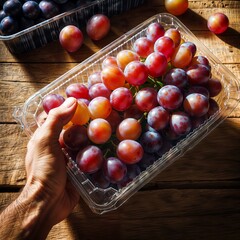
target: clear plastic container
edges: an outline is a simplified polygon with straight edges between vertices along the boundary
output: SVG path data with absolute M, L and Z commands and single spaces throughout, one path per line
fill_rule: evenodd
M 30 137 L 38 125 L 36 117 L 43 111 L 42 106 L 42 101 L 45 96 L 50 93 L 55 93 L 64 94 L 66 88 L 69 84 L 78 82 L 82 83 L 86 83 L 89 75 L 94 72 L 101 70 L 101 64 L 104 58 L 109 55 L 114 56 L 121 50 L 126 49 L 131 49 L 135 40 L 139 37 L 144 35 L 147 26 L 153 22 L 159 22 L 167 29 L 171 27 L 176 28 L 180 31 L 183 38 L 196 44 L 199 54 L 206 56 L 210 62 L 212 69 L 212 76 L 220 80 L 222 84 L 223 88 L 221 92 L 215 99 L 219 105 L 219 110 L 201 125 L 182 139 L 166 153 L 151 165 L 126 186 L 119 190 L 117 190 L 113 187 L 102 189 L 94 186 L 92 182 L 89 180 L 88 176 L 81 172 L 75 162 L 68 155 L 67 171 L 74 184 L 86 202 L 93 211 L 100 214 L 116 209 L 121 205 L 141 188 L 167 167 L 175 161 L 188 150 L 195 146 L 201 140 L 205 137 L 225 119 L 236 107 L 239 102 L 240 97 L 239 84 L 237 79 L 186 27 L 176 18 L 169 14 L 160 14 L 152 17 L 119 38 L 54 81 L 36 93 L 28 99 L 22 107 L 16 109 L 14 115 L 25 131 Z
M 89 18 L 95 14 L 100 13 L 104 14 L 108 16 L 116 15 L 136 7 L 143 4 L 144 0 L 127 0 L 129 1 L 121 0 L 98 0 L 87 3 L 69 11 L 60 14 L 50 19 L 44 21 L 33 26 L 11 35 L 5 36 L 0 34 L 0 39 L 12 53 L 17 54 L 29 51 L 37 48 L 42 47 L 53 41 L 58 40 L 60 31 L 64 26 L 72 24 L 80 28 L 84 26 Z

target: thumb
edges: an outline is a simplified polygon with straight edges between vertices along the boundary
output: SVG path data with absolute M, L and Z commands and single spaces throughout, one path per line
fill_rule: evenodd
M 48 137 L 58 139 L 64 125 L 65 125 L 70 121 L 74 114 L 76 110 L 77 106 L 77 100 L 71 96 L 64 101 L 62 105 L 49 111 L 48 116 L 42 127 L 47 134 L 45 135 L 51 135 Z

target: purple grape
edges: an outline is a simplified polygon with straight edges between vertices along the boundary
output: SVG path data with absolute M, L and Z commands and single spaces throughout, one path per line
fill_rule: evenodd
M 209 106 L 209 102 L 206 96 L 203 95 L 198 93 L 193 93 L 189 95 L 185 98 L 183 105 L 184 106 L 184 110 L 191 116 L 196 117 L 200 117 L 204 115 L 208 112 Z
M 127 169 L 126 164 L 125 164 L 117 158 L 115 157 L 110 157 L 106 159 L 103 164 L 103 170 L 106 177 L 111 183 L 116 183 L 122 181 L 125 176 L 127 172 Z
M 190 84 L 195 85 L 201 85 L 207 83 L 210 77 L 210 72 L 209 68 L 205 65 L 201 64 L 191 65 L 187 70 L 187 73 L 189 81 Z
M 31 19 L 35 19 L 39 16 L 41 11 L 39 6 L 37 2 L 33 1 L 28 1 L 23 4 L 22 9 L 23 15 L 27 18 Z
M 156 161 L 156 157 L 152 154 L 148 153 L 145 152 L 142 159 L 138 162 L 138 164 L 141 170 L 144 170 L 151 165 Z
M 168 72 L 165 76 L 164 80 L 163 80 L 166 85 L 174 85 L 181 89 L 182 89 L 187 86 L 188 82 L 188 77 L 186 73 L 183 69 L 179 68 L 175 68 L 168 71 Z
M 166 85 L 163 87 L 158 91 L 157 98 L 159 104 L 166 109 L 170 110 L 174 110 L 181 106 L 183 100 L 183 96 L 180 89 L 177 87 L 173 85 Z
M 43 16 L 47 19 L 49 19 L 59 14 L 60 12 L 58 5 L 54 2 L 50 0 L 43 0 L 39 3 L 39 7 L 41 11 Z
M 210 96 L 208 89 L 206 87 L 195 85 L 196 86 L 192 86 L 186 91 L 185 96 L 185 97 L 189 95 L 190 94 L 195 93 L 199 93 L 203 95 L 209 99 L 209 94 Z
M 156 130 L 161 130 L 165 128 L 168 125 L 169 121 L 169 115 L 168 111 L 166 111 L 163 107 L 159 106 L 158 106 L 154 108 L 148 113 L 147 120 L 147 122 L 149 125 L 150 126 Z
M 152 132 L 148 131 L 144 133 L 143 133 L 140 139 L 140 142 L 145 152 L 150 153 L 154 153 L 160 150 L 162 146 L 163 142 L 162 136 L 157 132 Z
M 110 183 L 108 179 L 105 176 L 101 168 L 100 170 L 95 173 L 94 172 L 91 176 L 91 179 L 94 185 L 97 187 L 105 189 L 109 187 Z
M 181 44 L 181 47 L 184 47 L 189 48 L 192 54 L 192 56 L 193 58 L 196 53 L 197 48 L 195 44 L 191 42 L 185 42 Z
M 173 131 L 178 135 L 185 135 L 189 133 L 191 129 L 191 121 L 189 115 L 184 112 L 174 112 L 171 117 L 170 120 L 170 126 Z
M 3 9 L 6 14 L 12 17 L 17 17 L 17 16 L 21 15 L 22 7 L 22 5 L 20 1 L 16 0 L 7 0 L 3 5 Z
M 10 16 L 6 16 L 8 17 L 3 18 L 0 24 L 0 32 L 4 35 L 9 35 L 13 34 L 17 32 L 19 27 L 18 23 L 15 19 Z

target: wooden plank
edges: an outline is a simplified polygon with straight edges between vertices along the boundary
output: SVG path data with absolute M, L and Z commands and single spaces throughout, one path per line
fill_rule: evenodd
M 188 152 L 182 157 L 152 180 L 150 186 L 163 182 L 176 181 L 212 181 L 235 180 L 240 178 L 240 150 L 239 146 L 240 138 L 240 118 L 229 118 L 212 132 L 194 148 Z M 25 173 L 24 162 L 28 138 L 22 133 L 18 125 L 0 124 L 0 130 L 3 137 L 0 138 L 0 147 L 2 150 L 0 158 L 0 185 L 15 186 L 22 186 L 25 182 Z
M 74 210 L 67 219 L 55 226 L 51 231 L 47 239 L 108 239 L 112 239 L 113 235 L 115 239 L 148 239 L 152 238 L 171 239 L 239 239 L 240 235 L 240 194 L 239 189 L 164 189 L 160 190 L 139 192 L 133 196 L 122 206 L 117 210 L 101 215 L 97 215 L 91 212 L 87 205 L 81 200 Z M 14 194 L 10 193 L 0 193 L 0 209 L 5 208 L 11 201 L 17 197 L 18 193 Z

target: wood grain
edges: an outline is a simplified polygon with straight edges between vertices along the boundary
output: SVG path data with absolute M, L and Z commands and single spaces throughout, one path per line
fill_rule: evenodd
M 238 240 L 240 232 L 240 222 L 238 221 L 240 216 L 240 194 L 239 189 L 203 189 L 165 189 L 139 192 L 117 210 L 103 215 L 97 215 L 91 212 L 84 202 L 80 201 L 78 205 L 66 220 L 55 226 L 49 234 L 48 239 L 79 239 L 95 240 L 96 236 L 100 239 L 117 239 L 144 239 L 159 238 L 161 235 L 165 239 L 234 239 Z M 19 194 L 1 193 L 0 204 L 0 210 L 5 207 Z

